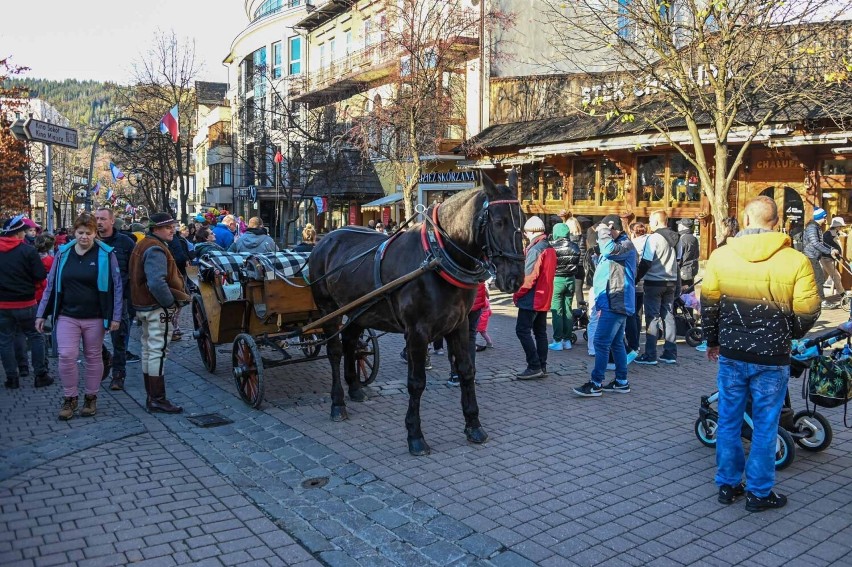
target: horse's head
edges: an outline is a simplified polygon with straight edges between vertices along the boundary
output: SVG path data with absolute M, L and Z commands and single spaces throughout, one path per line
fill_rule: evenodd
M 496 270 L 496 285 L 502 291 L 514 294 L 521 286 L 524 279 L 524 249 L 522 237 L 522 228 L 525 221 L 516 192 L 504 185 L 496 185 L 483 173 L 482 178 L 482 186 L 487 202 L 480 217 L 479 230 L 486 254 L 493 263 Z

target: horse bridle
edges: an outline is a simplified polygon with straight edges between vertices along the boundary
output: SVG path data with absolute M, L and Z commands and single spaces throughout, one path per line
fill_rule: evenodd
M 522 230 L 520 223 L 521 219 L 520 210 L 520 202 L 516 199 L 506 199 L 494 201 L 489 201 L 487 196 L 481 210 L 478 214 L 476 223 L 477 229 L 477 234 L 482 233 L 484 237 L 483 251 L 487 260 L 491 261 L 495 258 L 501 257 L 511 260 L 522 260 L 525 256 L 522 250 L 518 251 L 515 244 L 515 240 L 513 237 L 513 252 L 508 252 L 502 249 L 497 243 L 493 233 L 492 221 L 489 208 L 493 205 L 501 204 L 505 204 L 509 206 L 513 228 L 516 233 L 520 234 Z M 517 221 L 511 205 L 518 205 L 518 216 Z
M 500 257 L 512 260 L 523 260 L 524 256 L 523 251 L 518 251 L 513 238 L 513 251 L 503 250 L 494 235 L 490 210 L 491 205 L 502 204 L 511 205 L 516 204 L 520 207 L 519 200 L 512 199 L 489 202 L 487 196 L 482 208 L 477 214 L 474 225 L 475 242 L 481 246 L 482 256 L 478 258 L 469 254 L 454 242 L 450 236 L 439 226 L 438 211 L 441 205 L 437 204 L 424 215 L 424 222 L 422 230 L 422 243 L 427 255 L 442 260 L 436 271 L 443 279 L 455 286 L 467 289 L 474 288 L 494 275 L 495 271 L 493 260 Z M 446 249 L 445 242 L 475 266 L 473 269 L 466 268 L 453 259 Z M 512 227 L 517 234 L 521 233 L 520 213 L 516 219 L 512 210 Z

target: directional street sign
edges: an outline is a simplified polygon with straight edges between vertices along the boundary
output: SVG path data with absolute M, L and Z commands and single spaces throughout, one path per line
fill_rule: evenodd
M 29 118 L 24 124 L 24 131 L 28 138 L 32 141 L 42 142 L 48 144 L 54 144 L 74 148 L 78 148 L 78 133 L 76 129 L 68 128 L 42 121 Z
M 18 119 L 10 126 L 10 130 L 15 138 L 22 141 L 26 141 L 27 139 L 24 129 L 24 119 Z

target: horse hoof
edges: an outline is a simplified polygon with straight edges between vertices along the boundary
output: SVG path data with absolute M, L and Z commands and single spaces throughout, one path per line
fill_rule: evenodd
M 345 406 L 332 406 L 331 411 L 331 417 L 332 421 L 337 422 L 348 420 L 349 416 L 347 410 Z
M 470 442 L 479 444 L 484 443 L 488 440 L 488 436 L 486 432 L 480 427 L 466 427 L 465 432 L 467 439 Z
M 418 439 L 408 440 L 409 451 L 412 456 L 424 456 L 432 454 L 430 448 L 423 438 Z
M 356 402 L 364 402 L 369 399 L 365 392 L 364 392 L 362 388 L 357 388 L 359 389 L 349 391 L 349 397 L 351 401 Z

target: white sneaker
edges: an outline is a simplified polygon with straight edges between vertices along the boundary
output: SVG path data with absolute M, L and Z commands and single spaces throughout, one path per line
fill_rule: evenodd
M 570 340 L 563 340 L 562 343 L 563 350 L 568 350 L 572 349 L 572 345 Z
M 563 349 L 563 345 L 561 341 L 557 342 L 554 342 L 548 345 L 548 349 L 554 351 L 562 351 Z

